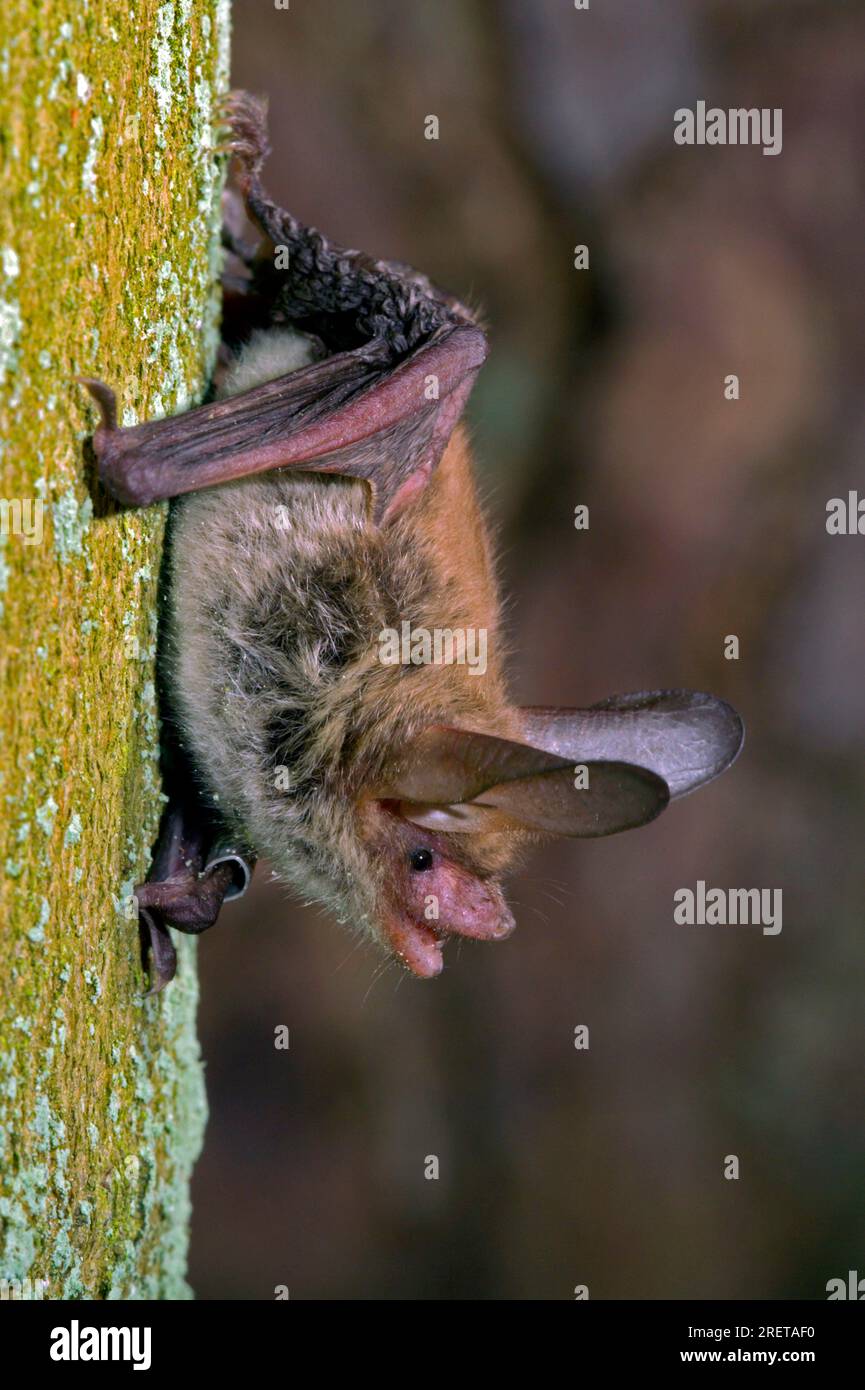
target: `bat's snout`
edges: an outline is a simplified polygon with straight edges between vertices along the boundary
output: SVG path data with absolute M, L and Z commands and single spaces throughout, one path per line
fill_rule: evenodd
M 443 946 L 451 935 L 482 941 L 503 940 L 511 934 L 517 924 L 498 887 L 469 879 L 461 893 L 447 894 L 445 903 L 432 891 L 427 896 L 424 912 L 432 914 L 432 920 L 419 920 L 420 915 L 404 910 L 391 916 L 384 926 L 387 943 L 404 965 L 418 978 L 435 978 L 443 968 Z

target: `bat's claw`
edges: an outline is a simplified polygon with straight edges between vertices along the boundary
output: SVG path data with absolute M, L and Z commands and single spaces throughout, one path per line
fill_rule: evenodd
M 139 907 L 139 918 L 142 937 L 142 955 L 146 959 L 149 947 L 150 961 L 150 988 L 146 993 L 145 998 L 157 994 L 175 978 L 177 966 L 176 951 L 167 928 L 160 913 Z
M 98 379 L 78 375 L 74 380 L 85 387 L 99 407 L 102 419 L 102 428 L 111 431 L 117 429 L 117 405 L 115 392 L 105 383 Z

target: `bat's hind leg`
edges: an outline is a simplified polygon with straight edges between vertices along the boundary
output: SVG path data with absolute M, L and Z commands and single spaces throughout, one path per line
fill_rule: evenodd
M 151 995 L 163 989 L 176 974 L 176 953 L 167 928 L 171 927 L 187 933 L 199 934 L 215 924 L 224 902 L 243 895 L 251 878 L 255 860 L 218 837 L 199 805 L 187 799 L 170 801 L 163 818 L 157 849 L 148 879 L 135 890 L 144 957 L 150 956 Z

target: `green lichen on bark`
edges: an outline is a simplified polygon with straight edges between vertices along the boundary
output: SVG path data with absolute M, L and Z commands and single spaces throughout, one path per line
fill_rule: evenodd
M 83 449 L 95 415 L 74 376 L 97 375 L 116 387 L 124 424 L 181 409 L 199 397 L 217 342 L 220 161 L 214 154 L 213 102 L 227 81 L 228 0 L 55 0 L 3 0 L 0 32 L 0 499 L 43 503 L 44 535 L 41 544 L 15 533 L 15 511 L 7 505 L 0 547 L 2 622 L 0 742 L 0 1281 L 48 1280 L 47 1297 L 184 1297 L 189 1177 L 204 1131 L 204 1094 L 194 1026 L 197 994 L 193 941 L 182 940 L 179 978 L 165 994 L 145 1001 L 131 891 L 145 871 L 161 808 L 153 663 L 163 510 L 125 514 L 92 500 Z

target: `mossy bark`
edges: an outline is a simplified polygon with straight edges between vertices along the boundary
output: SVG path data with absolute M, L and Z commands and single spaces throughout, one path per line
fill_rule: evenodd
M 97 375 L 116 387 L 124 424 L 181 409 L 197 399 L 211 367 L 218 337 L 219 198 L 222 160 L 214 154 L 213 103 L 227 81 L 228 0 L 54 0 L 4 0 L 0 16 L 0 535 L 0 600 L 3 606 L 0 750 L 0 1281 L 46 1280 L 46 1298 L 184 1297 L 190 1172 L 200 1147 L 205 1113 L 201 1066 L 195 1034 L 197 990 L 193 941 L 182 940 L 178 979 L 163 995 L 146 1000 L 131 888 L 145 874 L 161 808 L 154 675 L 157 588 L 165 509 L 125 514 L 95 497 L 84 454 L 95 415 L 74 376 Z

